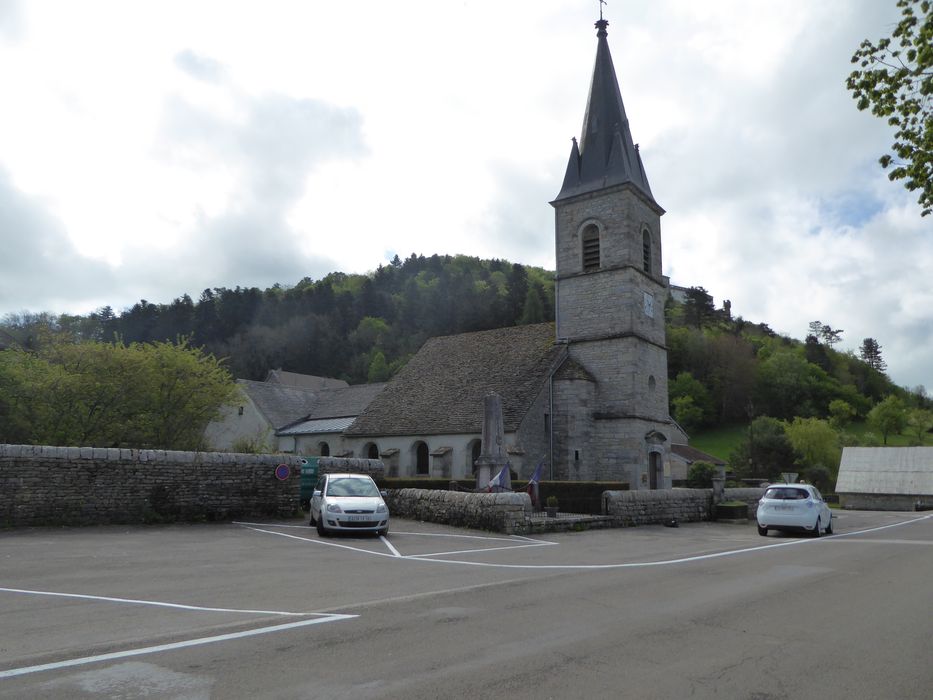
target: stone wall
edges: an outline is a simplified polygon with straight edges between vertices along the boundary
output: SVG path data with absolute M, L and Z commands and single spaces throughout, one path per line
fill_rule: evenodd
M 490 530 L 511 534 L 525 532 L 525 516 L 533 511 L 528 493 L 466 493 L 462 492 L 418 489 L 399 489 L 388 491 L 387 504 L 391 515 L 395 517 L 446 524 L 461 527 Z
M 127 449 L 0 445 L 0 526 L 16 526 L 220 520 L 248 517 L 284 517 L 293 515 L 299 508 L 299 459 L 293 456 L 182 452 Z M 286 464 L 290 470 L 286 480 L 276 479 L 275 470 L 278 464 Z
M 662 524 L 673 519 L 686 522 L 711 520 L 712 500 L 712 489 L 677 489 L 630 491 L 608 491 L 603 493 L 604 514 L 619 519 L 621 525 L 626 526 L 653 524 Z M 725 500 L 734 500 L 746 502 L 749 506 L 748 513 L 749 519 L 753 519 L 757 511 L 757 503 L 763 493 L 763 489 L 725 489 Z
M 923 505 L 933 505 L 933 496 L 910 495 L 839 493 L 841 508 L 848 510 L 910 511 L 917 509 L 917 504 Z

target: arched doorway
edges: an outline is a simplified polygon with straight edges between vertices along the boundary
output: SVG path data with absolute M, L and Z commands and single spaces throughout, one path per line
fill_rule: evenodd
M 330 448 L 328 442 L 320 442 L 319 445 L 319 455 L 323 457 L 330 456 Z
M 369 443 L 364 447 L 363 454 L 369 459 L 379 459 L 379 451 L 378 446 L 374 443 Z
M 649 452 L 649 488 L 654 489 L 663 488 L 663 466 L 661 453 L 656 452 Z

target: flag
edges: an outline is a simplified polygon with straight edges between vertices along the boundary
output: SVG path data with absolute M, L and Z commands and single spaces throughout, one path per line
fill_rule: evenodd
M 536 467 L 526 487 L 526 490 L 530 498 L 533 507 L 538 507 L 538 484 L 543 473 L 544 459 L 542 459 Z
M 540 481 L 543 474 L 544 460 L 543 458 L 538 464 L 535 469 L 529 481 L 529 485 L 532 483 L 537 483 Z
M 509 478 L 509 471 L 510 465 L 507 463 L 489 482 L 488 490 L 491 492 L 494 487 L 506 488 Z

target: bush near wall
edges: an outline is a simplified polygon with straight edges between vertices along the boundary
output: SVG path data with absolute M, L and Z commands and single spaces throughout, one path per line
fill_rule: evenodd
M 555 496 L 558 500 L 560 512 L 599 515 L 603 512 L 602 494 L 606 491 L 629 491 L 629 484 L 624 482 L 580 482 L 558 481 L 540 481 L 539 492 L 542 504 L 551 496 Z M 432 490 L 450 490 L 451 479 L 407 478 L 385 478 L 376 480 L 380 488 L 390 490 L 408 488 Z M 475 487 L 475 480 L 452 480 L 463 490 L 470 491 Z M 521 492 L 526 490 L 528 482 L 524 480 L 512 480 L 512 491 Z

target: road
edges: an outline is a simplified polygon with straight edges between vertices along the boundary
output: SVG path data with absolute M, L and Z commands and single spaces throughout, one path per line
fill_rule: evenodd
M 760 538 L 753 527 L 705 523 L 562 534 L 528 539 L 395 520 L 390 538 L 321 538 L 296 522 L 131 528 L 40 529 L 0 532 L 0 698 L 573 698 L 931 698 L 933 689 L 933 519 L 922 514 L 842 512 L 835 524 L 838 535 L 815 540 L 776 535 Z

